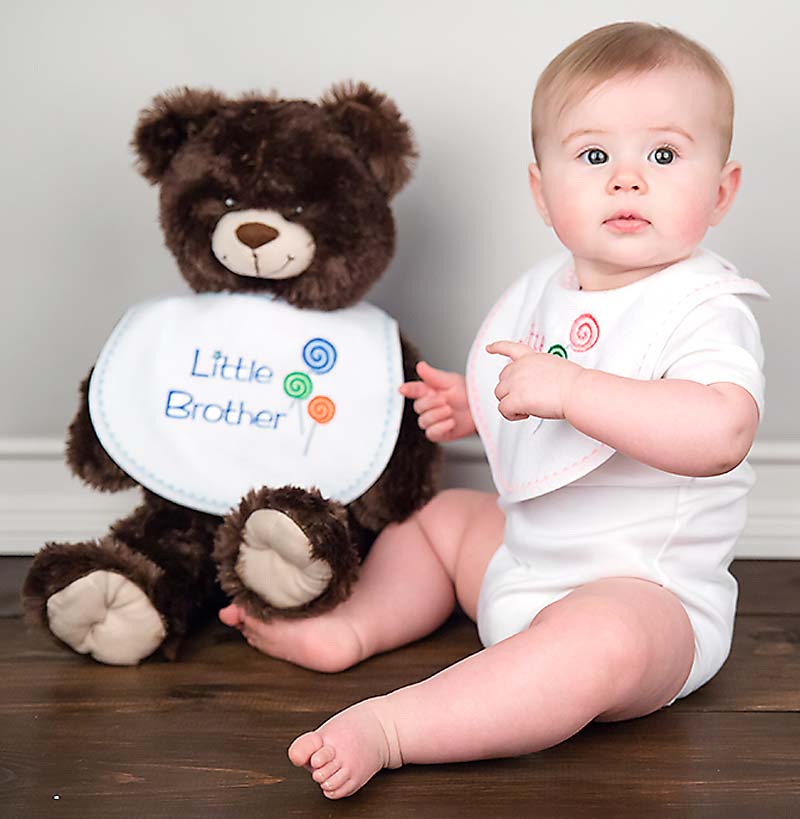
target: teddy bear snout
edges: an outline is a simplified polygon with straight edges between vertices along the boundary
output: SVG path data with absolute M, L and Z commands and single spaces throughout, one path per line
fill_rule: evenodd
M 235 231 L 238 239 L 244 244 L 253 249 L 260 247 L 274 240 L 280 235 L 278 231 L 267 225 L 257 222 L 250 222 L 240 225 Z

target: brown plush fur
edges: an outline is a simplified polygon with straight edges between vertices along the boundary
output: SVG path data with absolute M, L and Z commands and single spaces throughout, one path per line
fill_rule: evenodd
M 388 199 L 408 180 L 415 153 L 411 133 L 393 103 L 363 84 L 335 86 L 320 106 L 303 100 L 287 101 L 249 95 L 239 100 L 225 100 L 212 91 L 177 91 L 157 98 L 141 116 L 133 141 L 144 176 L 161 185 L 161 222 L 167 246 L 175 256 L 185 280 L 197 291 L 273 292 L 295 306 L 333 311 L 360 301 L 392 258 L 394 250 L 394 226 Z M 215 225 L 228 209 L 224 201 L 233 198 L 236 209 L 270 207 L 305 226 L 314 237 L 317 250 L 312 266 L 299 277 L 280 280 L 241 278 L 224 267 L 210 251 L 209 237 Z M 301 216 L 292 212 L 297 206 L 304 207 Z
M 194 291 L 270 292 L 296 306 L 333 311 L 359 302 L 388 265 L 394 251 L 394 225 L 388 200 L 407 183 L 416 154 L 411 133 L 392 101 L 362 83 L 337 85 L 318 103 L 251 94 L 232 100 L 212 90 L 179 89 L 157 97 L 141 115 L 132 141 L 141 174 L 160 187 L 160 219 L 166 241 L 185 279 Z M 347 597 L 357 576 L 358 565 L 382 527 L 405 518 L 433 496 L 439 449 L 426 439 L 407 400 L 396 447 L 383 473 L 371 488 L 347 507 L 297 487 L 266 487 L 250 492 L 225 520 L 176 505 L 145 490 L 144 503 L 97 542 L 47 545 L 35 559 L 24 587 L 24 605 L 30 619 L 47 625 L 47 598 L 80 577 L 99 569 L 120 573 L 141 587 L 162 617 L 168 633 L 160 652 L 174 659 L 182 638 L 202 614 L 216 609 L 222 600 L 216 574 L 225 592 L 259 618 L 307 616 L 329 609 Z M 234 570 L 245 524 L 252 511 L 265 508 L 280 509 L 301 527 L 312 545 L 313 555 L 328 562 L 334 574 L 330 585 L 318 598 L 294 609 L 274 609 L 244 586 Z M 282 280 L 241 277 L 224 267 L 211 251 L 210 238 L 218 221 L 230 208 L 276 210 L 301 223 L 313 237 L 316 251 L 310 266 L 300 275 Z M 107 456 L 92 427 L 87 400 L 89 377 L 80 386 L 80 407 L 68 433 L 67 462 L 77 475 L 99 491 L 118 491 L 137 484 Z M 405 379 L 414 379 L 418 354 L 401 338 Z
M 360 562 L 359 551 L 351 541 L 346 508 L 337 502 L 323 499 L 317 490 L 306 491 L 292 486 L 276 489 L 263 488 L 249 493 L 236 511 L 227 517 L 224 524 L 218 531 L 214 555 L 219 567 L 219 580 L 224 591 L 237 602 L 245 606 L 254 616 L 266 619 L 276 615 L 288 617 L 307 616 L 311 607 L 316 614 L 331 609 L 348 596 Z M 267 508 L 282 511 L 302 528 L 312 546 L 313 557 L 327 561 L 333 570 L 333 580 L 325 592 L 313 601 L 313 606 L 305 605 L 283 609 L 275 609 L 244 585 L 235 570 L 244 528 L 249 516 L 253 511 Z
M 66 456 L 67 462 L 73 472 L 81 477 L 85 483 L 95 489 L 105 492 L 116 492 L 136 486 L 136 482 L 125 473 L 107 454 L 94 434 L 88 408 L 88 388 L 92 372 L 81 384 L 79 389 L 80 399 L 79 410 L 69 428 L 67 436 Z

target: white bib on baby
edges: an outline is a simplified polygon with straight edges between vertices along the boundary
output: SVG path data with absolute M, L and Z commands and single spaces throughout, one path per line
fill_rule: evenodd
M 499 300 L 485 320 L 471 348 L 466 371 L 470 407 L 487 456 L 498 492 L 509 502 L 531 499 L 569 484 L 603 464 L 616 450 L 579 432 L 565 420 L 530 418 L 514 422 L 506 421 L 499 412 L 494 392 L 500 372 L 509 361 L 505 356 L 487 354 L 485 345 L 498 340 L 523 341 L 536 351 L 557 354 L 586 367 L 626 377 L 651 380 L 661 377 L 655 367 L 670 335 L 692 309 L 708 299 L 725 294 L 744 294 L 768 298 L 768 294 L 755 282 L 741 277 L 733 266 L 713 252 L 701 248 L 690 258 L 627 286 L 605 291 L 580 291 L 573 280 L 572 255 L 563 253 L 545 260 L 515 282 Z
M 148 489 L 179 504 L 213 514 L 226 514 L 252 488 L 289 485 L 319 489 L 323 496 L 347 504 L 371 487 L 388 463 L 398 437 L 404 400 L 397 390 L 404 378 L 398 324 L 382 310 L 365 303 L 332 312 L 298 309 L 271 297 L 237 294 L 203 294 L 152 301 L 132 308 L 117 325 L 100 355 L 90 383 L 89 406 L 92 423 L 105 450 L 122 469 Z

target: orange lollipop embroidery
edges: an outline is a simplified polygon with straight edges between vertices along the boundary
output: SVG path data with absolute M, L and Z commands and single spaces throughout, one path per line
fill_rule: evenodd
M 308 436 L 303 454 L 307 455 L 309 450 L 314 431 L 317 425 L 328 424 L 333 418 L 336 411 L 336 406 L 332 399 L 326 396 L 317 396 L 309 401 L 307 407 L 308 414 L 316 423 L 312 426 Z
M 328 396 L 317 396 L 311 400 L 308 404 L 307 410 L 310 417 L 318 424 L 326 424 L 332 420 L 336 412 L 335 404 Z

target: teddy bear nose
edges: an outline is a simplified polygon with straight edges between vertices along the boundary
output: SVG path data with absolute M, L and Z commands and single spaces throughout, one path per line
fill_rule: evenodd
M 236 231 L 236 235 L 238 239 L 252 249 L 257 248 L 274 240 L 279 236 L 279 232 L 270 226 L 260 223 L 246 223 L 239 226 Z

